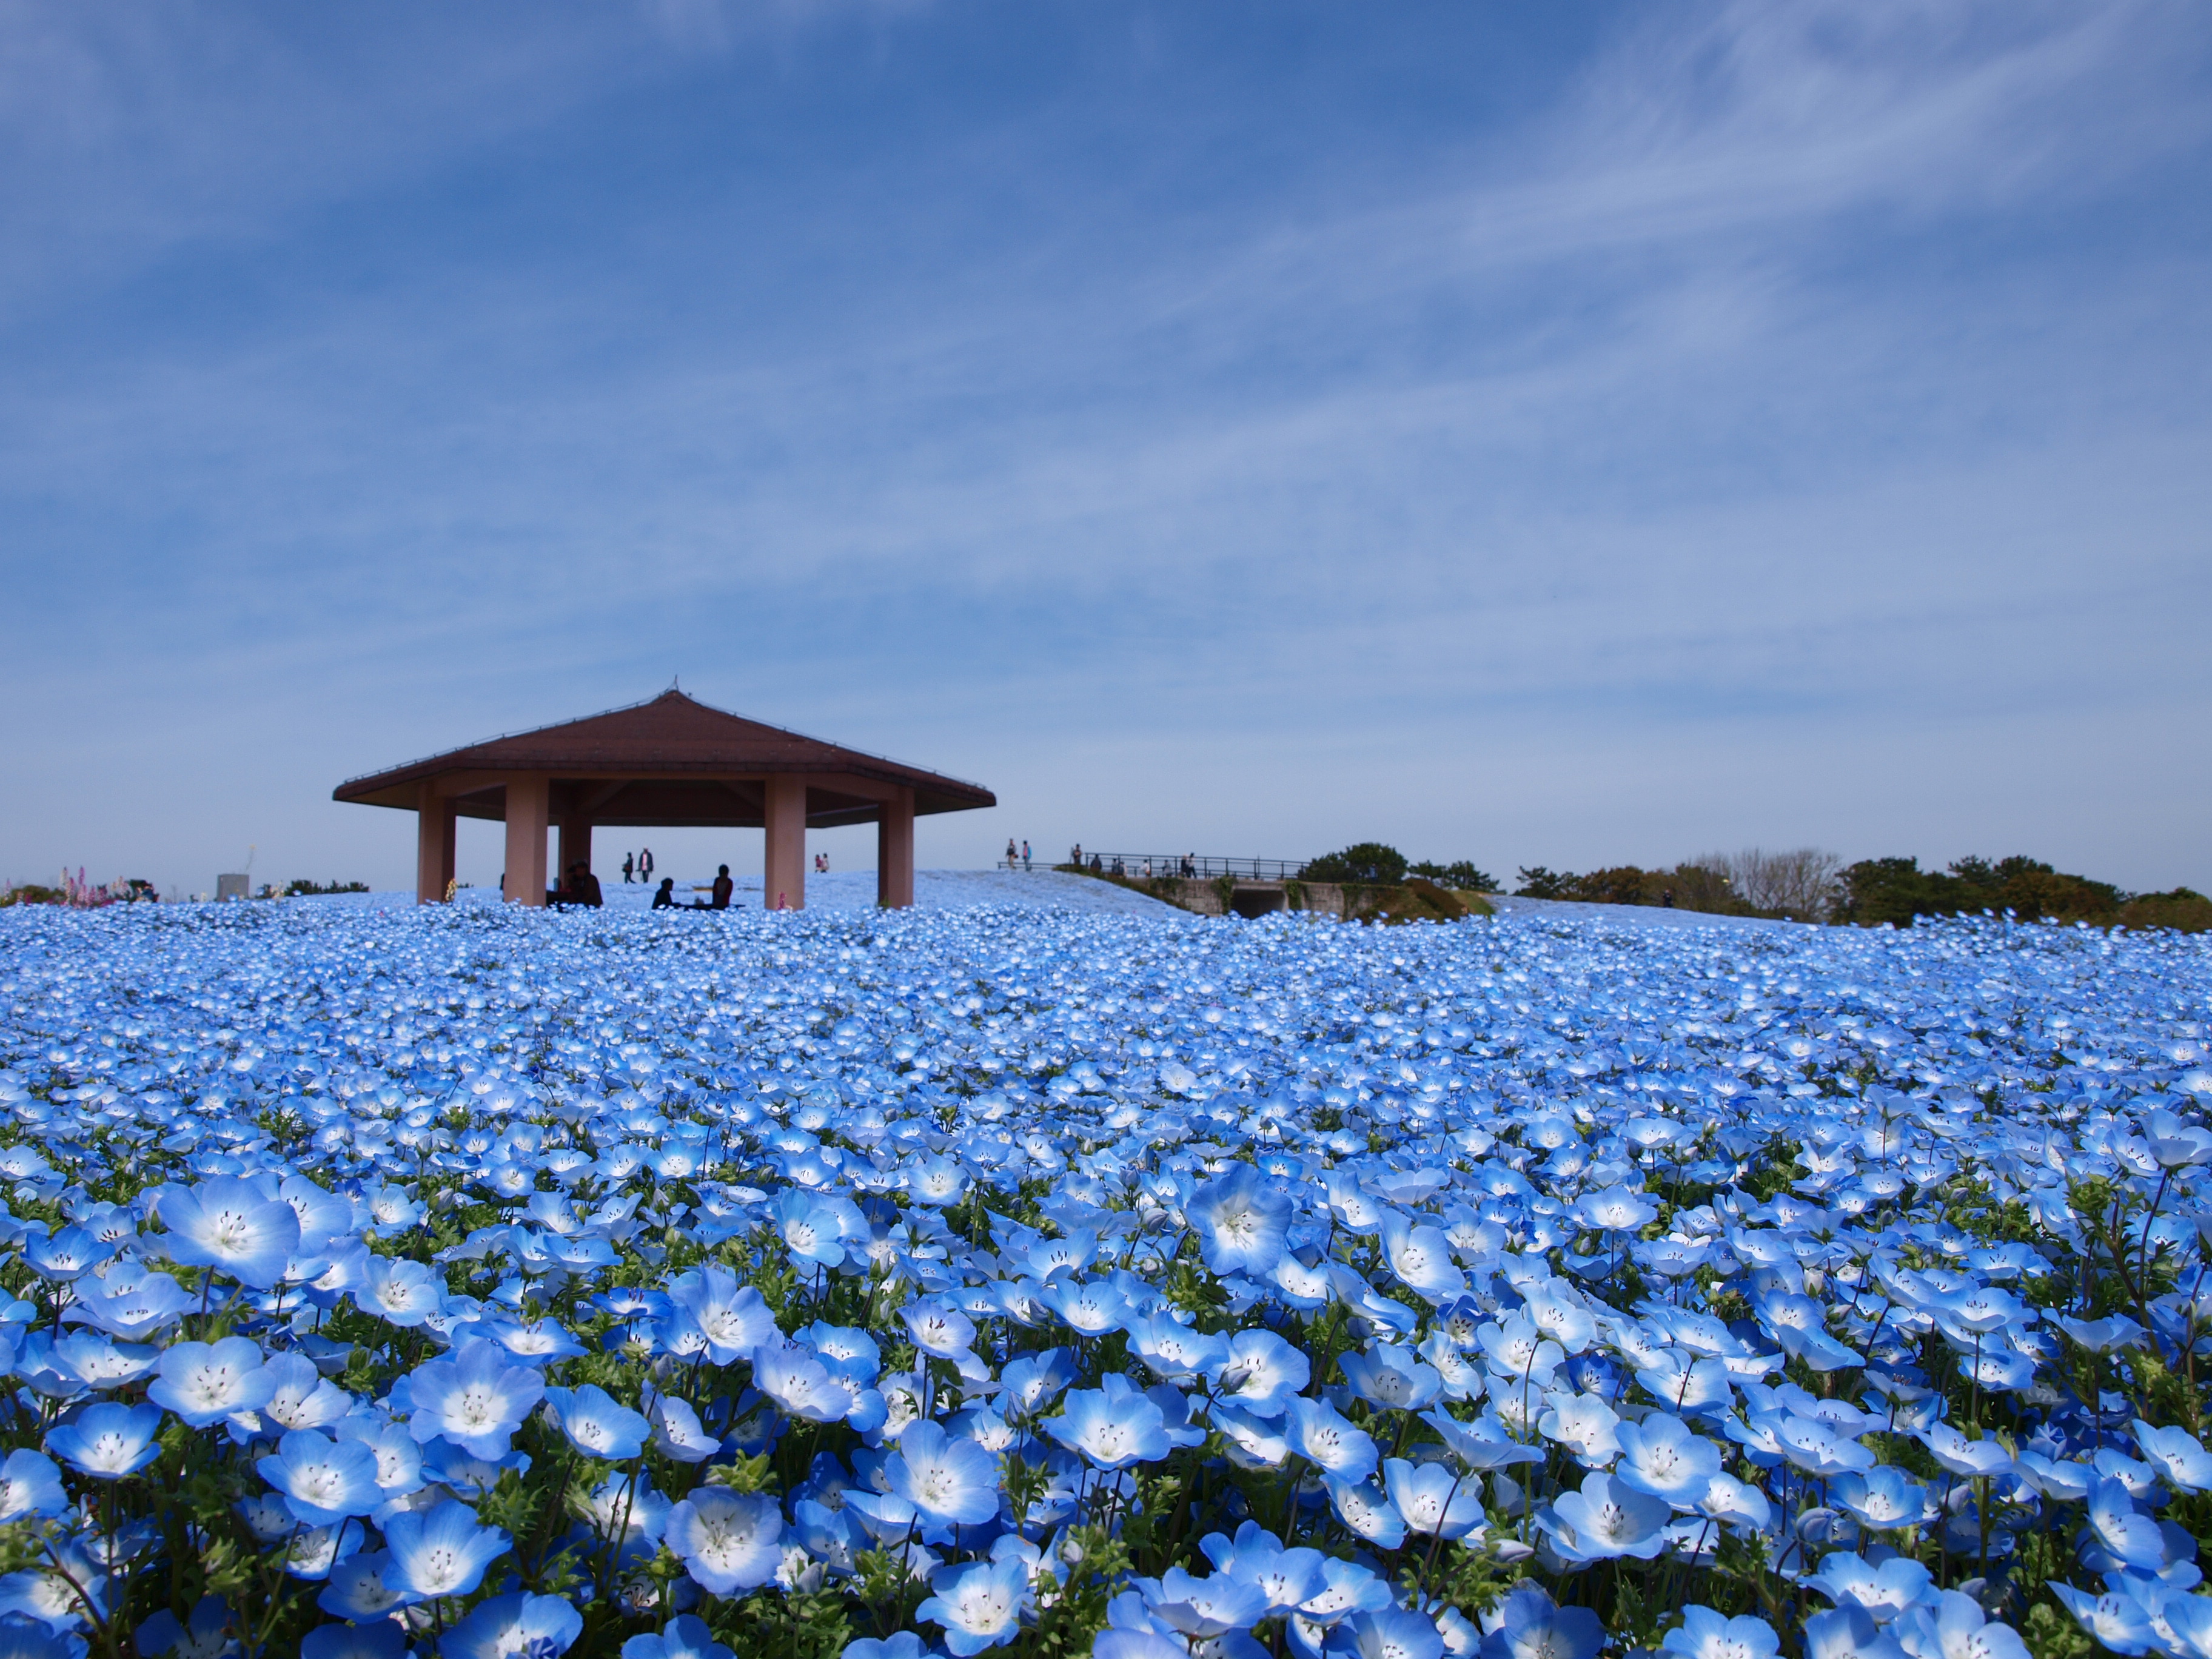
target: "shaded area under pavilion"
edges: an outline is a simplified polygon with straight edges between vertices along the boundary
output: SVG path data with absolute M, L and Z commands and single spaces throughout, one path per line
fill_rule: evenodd
M 546 830 L 558 829 L 558 870 L 589 861 L 594 827 L 760 827 L 765 830 L 764 901 L 769 908 L 805 907 L 805 830 L 874 823 L 878 828 L 878 903 L 896 908 L 914 903 L 914 819 L 921 815 L 995 806 L 995 797 L 982 787 L 713 709 L 673 689 L 639 704 L 471 745 L 342 783 L 333 799 L 413 811 L 418 817 L 416 896 L 422 903 L 443 901 L 455 876 L 455 825 L 461 816 L 506 823 L 505 899 L 532 906 L 547 902 Z

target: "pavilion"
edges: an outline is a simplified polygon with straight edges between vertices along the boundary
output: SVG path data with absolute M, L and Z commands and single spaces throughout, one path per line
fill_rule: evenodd
M 531 906 L 547 902 L 546 830 L 558 827 L 558 870 L 589 861 L 594 826 L 763 827 L 766 836 L 764 903 L 769 908 L 802 908 L 805 902 L 805 830 L 874 822 L 878 827 L 878 902 L 890 908 L 914 903 L 914 817 L 997 805 L 984 787 L 714 709 L 673 689 L 647 702 L 478 744 L 346 781 L 333 792 L 334 799 L 414 811 L 417 815 L 417 897 L 422 903 L 443 901 L 455 874 L 455 822 L 462 816 L 506 823 L 505 899 Z

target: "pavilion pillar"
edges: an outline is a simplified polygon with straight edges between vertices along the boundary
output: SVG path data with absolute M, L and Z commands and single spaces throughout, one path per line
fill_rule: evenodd
M 543 908 L 546 902 L 546 842 L 549 812 L 548 779 L 542 774 L 510 775 L 505 785 L 506 870 L 503 896 L 507 902 Z
M 434 781 L 426 780 L 418 787 L 417 903 L 442 902 L 456 873 L 456 810 L 453 799 L 436 793 Z
M 580 862 L 589 868 L 592 858 L 592 826 L 588 817 L 578 812 L 571 812 L 559 819 L 557 840 L 557 879 L 553 885 L 565 889 L 572 865 Z
M 765 840 L 763 908 L 769 909 L 803 909 L 805 903 L 805 786 L 804 777 L 790 775 L 769 775 L 764 781 L 763 794 Z
M 882 908 L 910 908 L 915 901 L 914 794 L 911 787 L 902 787 L 879 807 L 878 826 L 878 906 Z

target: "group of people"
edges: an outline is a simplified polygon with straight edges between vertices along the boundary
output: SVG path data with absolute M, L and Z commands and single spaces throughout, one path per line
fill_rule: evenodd
M 649 848 L 646 848 L 634 856 L 626 851 L 622 867 L 625 885 L 632 883 L 633 879 L 650 884 L 654 866 L 653 856 Z
M 1011 836 L 1006 849 L 1005 860 L 1006 867 L 1011 870 L 1018 866 L 1025 871 L 1031 869 L 1031 859 L 1030 844 L 1025 839 L 1018 842 Z
M 730 908 L 734 885 L 727 864 L 718 866 L 718 873 L 711 887 L 711 899 L 707 902 L 695 900 L 687 906 L 678 903 L 673 895 L 673 878 L 664 878 L 652 900 L 650 908 L 656 909 L 725 910 Z
M 600 884 L 584 861 L 577 860 L 569 865 L 563 884 L 548 893 L 548 903 L 558 906 L 575 906 L 586 908 L 600 908 L 604 902 Z

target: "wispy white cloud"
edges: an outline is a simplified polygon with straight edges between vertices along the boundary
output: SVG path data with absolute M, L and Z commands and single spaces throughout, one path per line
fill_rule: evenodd
M 0 9 L 0 41 L 26 43 L 0 191 L 43 227 L 0 283 L 79 343 L 31 342 L 0 400 L 0 491 L 17 588 L 54 605 L 91 586 L 143 596 L 83 639 L 27 641 L 0 685 L 155 723 L 217 715 L 295 735 L 337 720 L 364 763 L 566 708 L 624 700 L 684 665 L 769 714 L 932 757 L 942 717 L 1009 799 L 1089 800 L 1067 771 L 1173 773 L 1179 810 L 1227 832 L 1268 772 L 1319 752 L 1406 767 L 1472 731 L 1544 776 L 1500 822 L 1477 775 L 1431 778 L 1412 827 L 1503 836 L 1557 864 L 1588 829 L 1584 775 L 1624 766 L 1668 836 L 1723 841 L 1741 803 L 1717 783 L 1783 748 L 1803 775 L 1759 787 L 1878 840 L 1879 813 L 1830 800 L 1840 771 L 1903 767 L 1929 821 L 1965 826 L 1996 793 L 1961 748 L 2033 767 L 2042 729 L 2127 729 L 2151 746 L 2212 710 L 2183 620 L 2206 601 L 2203 255 L 2160 217 L 2202 216 L 2208 22 L 2194 9 L 1884 6 L 1629 10 L 1556 102 L 1508 125 L 1439 118 L 1429 143 L 1289 160 L 1176 195 L 1173 153 L 1099 162 L 1130 131 L 1112 88 L 1051 64 L 1066 88 L 983 120 L 802 134 L 720 125 L 763 84 L 835 76 L 789 10 L 553 11 L 509 40 L 441 13 L 390 38 L 287 34 L 261 15 L 179 12 L 75 27 Z M 961 18 L 896 6 L 830 19 L 924 52 Z M 1233 147 L 1269 110 L 1186 100 L 1188 131 Z M 179 283 L 253 284 L 268 313 L 197 319 Z M 653 107 L 682 100 L 703 153 L 678 177 Z M 2115 827 L 2099 867 L 2159 879 L 2149 840 Z M 1338 810 L 1301 794 L 1273 833 L 1326 840 Z M 1195 721 L 1240 744 L 1237 768 L 1164 736 Z M 1054 732 L 1051 753 L 990 726 L 1010 702 Z M 453 191 L 487 216 L 544 215 L 516 241 L 473 229 Z M 37 750 L 43 777 L 90 764 L 61 742 Z M 1146 72 L 1189 47 L 1167 28 Z

